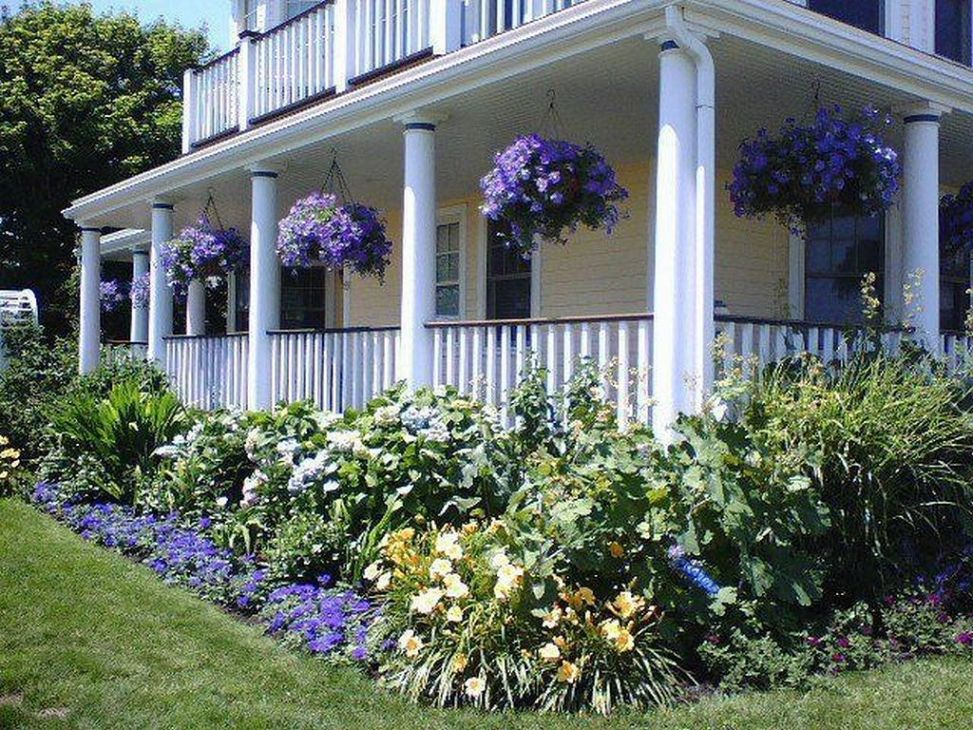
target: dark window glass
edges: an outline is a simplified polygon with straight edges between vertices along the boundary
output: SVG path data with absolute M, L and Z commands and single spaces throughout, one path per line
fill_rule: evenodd
M 936 0 L 935 37 L 935 50 L 937 54 L 961 63 L 969 65 L 971 61 L 971 19 L 970 0 Z
M 508 249 L 499 239 L 497 235 L 499 230 L 497 224 L 490 222 L 488 226 L 487 297 L 487 319 L 526 319 L 531 317 L 531 261 Z
M 940 327 L 945 331 L 960 332 L 965 330 L 965 319 L 971 305 L 969 292 L 970 286 L 970 253 L 964 249 L 951 256 L 942 256 L 940 264 L 941 271 L 940 282 Z
M 868 273 L 876 274 L 875 290 L 878 297 L 882 299 L 884 284 L 884 226 L 882 217 L 864 218 L 837 212 L 825 223 L 809 227 L 806 240 L 806 256 L 805 319 L 814 322 L 841 323 L 861 323 L 863 319 L 863 304 L 861 298 L 862 279 Z
M 281 278 L 281 329 L 325 328 L 326 279 L 327 271 L 324 267 L 312 267 L 305 269 L 282 269 Z
M 436 264 L 436 317 L 458 317 L 460 312 L 460 226 L 458 222 L 437 225 Z
M 236 332 L 247 332 L 249 325 L 249 272 L 238 272 L 235 277 L 236 285 L 236 299 L 235 303 L 236 321 Z
M 812 10 L 862 29 L 878 34 L 882 32 L 883 21 L 883 0 L 809 0 L 808 7 Z

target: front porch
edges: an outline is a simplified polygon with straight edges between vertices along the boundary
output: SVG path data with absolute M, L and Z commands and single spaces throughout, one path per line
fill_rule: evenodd
M 276 129 L 257 128 L 183 158 L 211 168 L 195 176 L 181 171 L 154 183 L 153 208 L 140 195 L 86 219 L 88 272 L 97 271 L 97 227 L 110 225 L 146 229 L 152 250 L 194 219 L 212 193 L 226 225 L 250 232 L 251 276 L 230 285 L 225 331 L 204 325 L 200 299 L 189 297 L 185 335 L 173 335 L 170 296 L 154 254 L 151 262 L 153 290 L 146 335 L 149 355 L 166 368 L 183 398 L 202 407 L 264 408 L 283 400 L 313 399 L 323 409 L 356 407 L 401 378 L 414 385 L 452 385 L 497 407 L 507 420 L 506 399 L 525 363 L 533 359 L 546 368 L 550 387 L 560 387 L 587 356 L 603 370 L 605 394 L 616 404 L 620 420 L 648 420 L 661 401 L 671 413 L 695 408 L 710 385 L 714 334 L 724 333 L 724 364 L 739 357 L 767 362 L 800 350 L 840 359 L 854 347 L 858 285 L 867 270 L 877 274 L 889 323 L 907 320 L 927 346 L 955 352 L 964 342 L 940 335 L 938 276 L 926 276 L 920 293 L 924 303 L 908 316 L 902 288 L 916 268 L 939 271 L 936 213 L 939 196 L 973 178 L 973 117 L 964 109 L 945 113 L 936 86 L 907 83 L 856 66 L 851 51 L 798 48 L 749 37 L 738 27 L 716 34 L 712 19 L 695 14 L 690 25 L 712 55 L 715 74 L 714 161 L 703 184 L 696 185 L 698 118 L 694 65 L 682 49 L 659 44 L 670 36 L 662 6 L 640 18 L 638 34 L 613 24 L 611 43 L 601 34 L 553 55 L 532 57 L 425 103 L 418 91 L 377 111 L 370 101 L 354 120 L 312 128 L 308 111 L 272 124 L 308 128 L 266 149 L 256 147 Z M 806 117 L 817 103 L 856 109 L 869 105 L 900 114 L 888 140 L 904 157 L 903 199 L 879 222 L 877 235 L 828 239 L 828 247 L 851 246 L 853 258 L 879 262 L 871 268 L 840 259 L 822 271 L 810 258 L 806 242 L 774 222 L 736 219 L 725 189 L 740 141 L 762 127 L 776 128 L 787 116 Z M 554 88 L 566 138 L 592 142 L 614 166 L 631 197 L 615 234 L 578 230 L 564 247 L 545 245 L 523 266 L 505 261 L 479 208 L 478 182 L 495 154 L 519 134 L 536 130 Z M 385 281 L 317 275 L 315 318 L 289 314 L 296 295 L 273 250 L 278 223 L 295 200 L 321 185 L 335 149 L 356 199 L 381 209 L 395 247 Z M 580 5 L 507 33 L 536 37 L 559 15 L 582 12 Z M 697 239 L 697 211 L 711 217 L 711 237 Z M 376 95 L 396 88 L 394 75 L 370 85 Z M 494 39 L 453 54 L 486 51 Z M 911 53 L 877 37 L 889 53 Z M 246 159 L 213 162 L 244 149 Z M 891 331 L 887 344 L 896 348 L 903 335 Z M 83 326 L 83 351 L 93 337 Z

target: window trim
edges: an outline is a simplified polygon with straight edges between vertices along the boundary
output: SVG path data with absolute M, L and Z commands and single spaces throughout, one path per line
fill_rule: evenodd
M 457 316 L 435 314 L 434 321 L 464 320 L 466 316 L 467 245 L 468 233 L 468 212 L 466 204 L 452 206 L 443 207 L 437 210 L 436 230 L 443 225 L 458 224 L 459 234 L 459 268 L 458 275 L 459 299 Z M 433 279 L 434 296 L 439 284 L 434 270 Z M 436 258 L 434 256 L 434 267 Z
M 933 54 L 940 58 L 959 64 L 965 67 L 969 67 L 973 66 L 973 2 L 966 0 L 966 14 L 965 19 L 966 29 L 966 34 L 965 57 L 961 59 L 956 59 L 940 54 L 938 50 L 938 43 L 939 39 L 937 34 L 938 26 L 938 22 L 939 0 L 932 0 L 932 16 L 931 20 L 932 36 L 932 50 Z

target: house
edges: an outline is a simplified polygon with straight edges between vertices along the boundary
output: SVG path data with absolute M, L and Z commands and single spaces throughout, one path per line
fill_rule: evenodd
M 728 354 L 770 358 L 797 349 L 840 356 L 847 326 L 858 322 L 860 277 L 873 271 L 890 321 L 908 320 L 927 348 L 949 349 L 967 307 L 968 261 L 941 267 L 938 237 L 938 198 L 973 177 L 973 83 L 970 0 L 681 0 L 330 0 L 324 3 L 236 0 L 232 7 L 234 50 L 185 76 L 184 154 L 179 159 L 74 201 L 65 213 L 82 231 L 81 368 L 90 371 L 99 359 L 98 277 L 101 257 L 131 259 L 134 272 L 150 271 L 151 305 L 133 316 L 132 335 L 173 377 L 184 398 L 205 407 L 231 405 L 263 409 L 282 399 L 310 398 L 334 410 L 356 405 L 399 378 L 416 385 L 449 383 L 505 409 L 505 396 L 527 358 L 537 356 L 555 385 L 567 379 L 583 355 L 614 371 L 604 383 L 622 418 L 650 418 L 663 430 L 677 412 L 698 409 L 712 375 L 714 332 L 723 331 Z M 735 218 L 726 188 L 741 139 L 813 112 L 816 104 L 879 108 L 897 116 L 889 138 L 902 157 L 901 197 L 884 218 L 859 219 L 836 210 L 831 220 L 797 236 L 778 223 Z M 615 235 L 581 230 L 565 246 L 545 245 L 528 261 L 508 253 L 480 212 L 479 182 L 495 154 L 519 134 L 538 130 L 551 90 L 555 91 L 564 138 L 591 142 L 611 161 L 631 195 Z M 295 200 L 320 186 L 335 152 L 354 196 L 382 210 L 396 248 L 384 284 L 320 269 L 282 273 L 274 248 L 278 222 Z M 212 194 L 224 222 L 250 234 L 251 270 L 229 282 L 226 332 L 207 330 L 203 287 L 194 285 L 185 306 L 185 335 L 174 335 L 173 300 L 158 261 L 159 245 L 197 216 Z

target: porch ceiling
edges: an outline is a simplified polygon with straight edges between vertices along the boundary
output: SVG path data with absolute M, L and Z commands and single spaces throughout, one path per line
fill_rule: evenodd
M 545 116 L 548 89 L 555 89 L 564 135 L 573 140 L 590 140 L 618 165 L 642 162 L 654 156 L 658 93 L 658 64 L 656 43 L 628 38 L 504 80 L 468 91 L 436 107 L 435 111 L 448 115 L 437 131 L 438 198 L 444 203 L 476 194 L 478 179 L 489 167 L 492 154 L 519 133 L 538 130 Z M 813 109 L 813 87 L 819 83 L 821 104 L 860 108 L 871 104 L 885 111 L 917 99 L 904 92 L 737 37 L 725 36 L 709 41 L 717 69 L 718 162 L 725 171 L 733 165 L 738 142 L 761 126 L 776 127 L 786 116 L 806 117 Z M 293 150 L 272 161 L 281 167 L 280 204 L 282 215 L 296 198 L 321 184 L 335 147 L 354 196 L 382 209 L 396 209 L 401 205 L 402 165 L 401 126 L 389 120 Z M 238 170 L 171 193 L 177 208 L 177 225 L 188 224 L 213 191 L 224 224 L 249 227 L 249 186 L 247 172 Z M 944 117 L 941 144 L 942 182 L 957 185 L 973 177 L 973 116 L 955 112 Z M 141 201 L 114 212 L 99 224 L 143 228 L 148 226 L 148 205 Z M 900 143 L 901 125 L 895 125 L 888 135 L 894 144 Z

